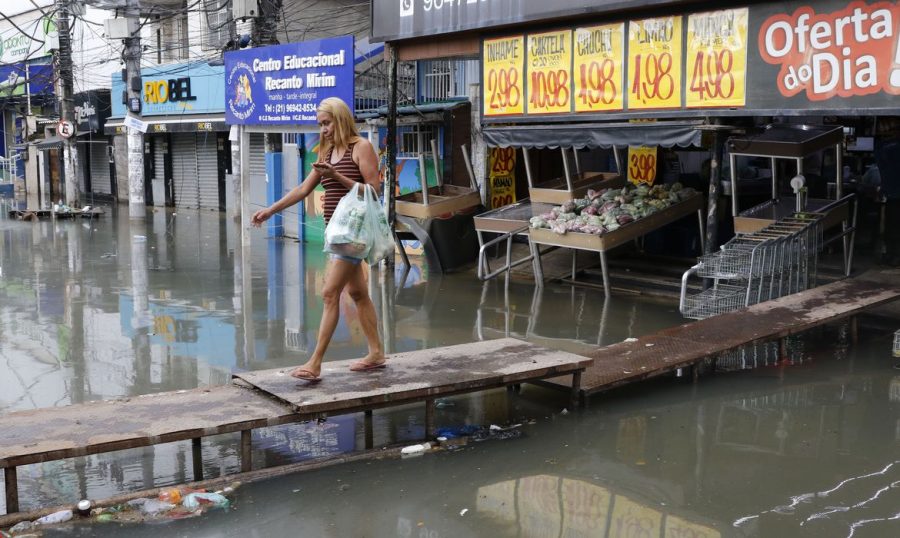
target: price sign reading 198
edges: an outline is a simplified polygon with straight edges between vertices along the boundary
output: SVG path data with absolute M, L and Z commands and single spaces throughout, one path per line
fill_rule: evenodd
M 676 108 L 681 106 L 682 96 L 681 88 L 683 36 L 682 31 L 682 18 L 677 16 L 630 21 L 629 27 L 628 90 L 629 94 L 628 107 L 632 109 Z

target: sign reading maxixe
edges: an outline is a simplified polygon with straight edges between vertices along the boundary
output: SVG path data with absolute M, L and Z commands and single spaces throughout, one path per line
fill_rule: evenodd
M 897 46 L 897 24 L 900 19 L 900 4 L 881 2 L 868 5 L 863 2 L 853 2 L 841 10 L 832 12 L 818 12 L 812 7 L 801 7 L 789 15 L 776 15 L 764 20 L 759 33 L 759 48 L 762 58 L 768 63 L 780 66 L 776 85 L 783 96 L 790 97 L 803 91 L 810 101 L 822 101 L 836 96 L 845 97 L 868 95 L 882 91 L 900 95 L 900 51 Z

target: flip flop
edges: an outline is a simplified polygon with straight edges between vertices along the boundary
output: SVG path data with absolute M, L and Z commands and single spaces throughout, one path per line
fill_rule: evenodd
M 379 369 L 385 368 L 387 366 L 386 361 L 379 363 L 375 364 L 367 363 L 363 361 L 358 361 L 350 366 L 350 371 L 357 372 L 362 372 Z
M 314 373 L 307 369 L 299 369 L 295 371 L 301 375 L 295 375 L 295 373 L 290 373 L 289 375 L 294 378 L 300 380 L 306 381 L 312 383 L 316 383 L 321 381 L 323 379 L 320 377 L 315 375 Z

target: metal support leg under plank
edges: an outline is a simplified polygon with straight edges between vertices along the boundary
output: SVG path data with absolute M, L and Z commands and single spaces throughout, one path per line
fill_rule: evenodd
M 372 449 L 374 446 L 374 437 L 373 418 L 373 414 L 372 410 L 366 410 L 364 413 L 365 446 L 366 449 Z
M 425 436 L 426 440 L 430 439 L 435 429 L 435 399 L 427 399 L 425 402 Z
M 16 467 L 8 467 L 4 469 L 5 491 L 6 513 L 11 514 L 19 511 L 18 493 L 17 484 L 17 474 Z
M 859 341 L 858 316 L 853 315 L 850 319 L 850 335 L 852 345 L 857 345 Z
M 203 479 L 202 442 L 201 444 L 202 438 L 192 438 L 193 473 L 195 481 L 202 481 Z
M 578 371 L 572 374 L 572 386 L 570 394 L 570 406 L 573 411 L 577 407 L 583 407 L 584 401 L 581 394 L 582 375 L 583 371 Z
M 611 295 L 611 292 L 606 254 L 602 249 L 599 253 L 601 262 L 601 267 L 604 293 L 607 297 Z
M 252 459 L 251 444 L 251 434 L 252 430 L 241 430 L 241 472 L 248 472 L 252 470 Z

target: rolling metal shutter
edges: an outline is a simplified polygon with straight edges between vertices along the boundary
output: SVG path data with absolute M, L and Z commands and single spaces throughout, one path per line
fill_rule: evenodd
M 164 143 L 164 139 L 161 135 L 153 138 L 154 162 L 154 175 L 153 179 L 156 180 L 165 181 L 165 158 L 166 154 L 163 149 Z
M 215 133 L 198 133 L 196 145 L 197 149 L 197 157 L 199 197 L 199 208 L 219 210 L 219 184 L 218 179 L 219 165 L 217 151 L 217 137 Z
M 102 194 L 112 194 L 111 187 L 110 167 L 109 162 L 106 143 L 90 143 L 90 163 L 91 185 L 93 193 Z
M 266 165 L 265 158 L 265 139 L 263 134 L 259 133 L 251 133 L 249 144 L 249 169 L 250 173 L 249 184 L 249 196 L 248 200 L 251 209 L 251 213 L 261 208 L 268 206 L 267 199 Z
M 171 135 L 172 177 L 174 185 L 175 205 L 179 207 L 192 208 L 198 208 L 198 179 L 196 134 L 177 133 Z

